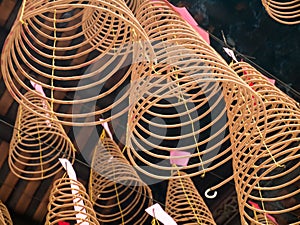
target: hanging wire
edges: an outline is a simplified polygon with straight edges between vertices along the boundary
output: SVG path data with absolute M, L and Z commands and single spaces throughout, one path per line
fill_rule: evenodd
M 294 89 L 284 82 L 277 77 L 272 74 L 254 62 L 250 59 L 249 60 L 249 56 L 247 56 L 234 48 L 233 48 L 224 41 L 219 38 L 207 30 L 206 32 L 217 42 L 221 45 L 231 50 L 237 55 L 241 57 L 242 59 L 256 67 L 259 70 L 266 75 L 276 80 L 277 83 L 286 88 L 296 96 L 299 98 L 300 98 L 300 92 Z

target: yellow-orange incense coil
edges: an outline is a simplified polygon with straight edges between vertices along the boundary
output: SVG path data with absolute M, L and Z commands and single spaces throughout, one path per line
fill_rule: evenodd
M 46 225 L 56 225 L 60 222 L 68 222 L 71 224 L 78 224 L 100 225 L 97 219 L 88 195 L 83 185 L 79 181 L 68 178 L 62 178 L 55 181 L 52 188 L 49 199 L 48 209 L 48 213 L 46 217 Z
M 75 153 L 75 149 L 71 141 L 70 141 L 63 128 L 54 118 L 55 116 L 50 114 L 44 117 L 39 116 L 45 114 L 41 110 L 34 113 L 26 108 L 31 106 L 23 107 L 26 102 L 19 105 L 18 114 L 16 120 L 15 127 L 10 145 L 8 162 L 11 170 L 15 175 L 23 179 L 30 180 L 38 180 L 47 178 L 54 175 L 62 169 L 61 165 L 58 159 L 62 157 L 68 159 L 72 162 L 74 161 Z M 49 104 L 44 100 L 34 91 L 30 91 L 23 96 L 30 102 L 38 107 L 49 109 Z
M 144 210 L 152 205 L 152 194 L 150 189 L 139 177 L 135 171 L 122 154 L 116 143 L 109 138 L 101 138 L 95 149 L 92 164 L 92 170 L 91 170 L 89 191 L 97 217 L 100 222 L 111 224 L 143 224 L 148 216 Z
M 17 101 L 32 110 L 44 115 L 48 113 L 54 113 L 55 119 L 66 125 L 88 126 L 101 123 L 98 118 L 103 117 L 113 119 L 126 112 L 128 105 L 123 104 L 116 114 L 109 116 L 111 109 L 125 102 L 128 95 L 127 91 L 118 99 L 114 99 L 114 93 L 120 91 L 123 85 L 130 82 L 131 70 L 127 70 L 132 64 L 145 58 L 147 38 L 136 19 L 123 1 L 102 1 L 98 0 L 80 1 L 67 0 L 45 1 L 40 1 L 24 1 L 25 5 L 20 9 L 18 18 L 6 40 L 2 54 L 1 69 L 8 90 Z M 20 89 L 30 90 L 31 86 L 29 80 L 42 86 L 47 96 L 39 95 L 51 104 L 51 110 L 40 108 L 30 103 L 26 104 L 21 101 L 24 97 Z M 144 64 L 137 64 L 138 68 Z
M 229 142 L 230 137 L 227 108 L 242 105 L 247 101 L 252 101 L 252 96 L 257 94 L 240 79 L 221 57 L 184 21 L 172 9 L 165 1 L 145 1 L 137 13 L 137 18 L 147 33 L 155 51 L 157 62 L 144 71 L 139 71 L 139 76 L 134 78 L 133 87 L 130 96 L 130 109 L 128 119 L 128 131 L 126 141 L 128 155 L 131 162 L 139 171 L 157 179 L 165 179 L 171 176 L 174 160 L 180 158 L 189 160 L 189 164 L 180 166 L 181 169 L 190 169 L 185 176 L 195 176 L 214 169 L 230 160 L 232 149 Z M 231 93 L 237 93 L 240 98 L 232 98 Z M 175 156 L 182 153 L 186 155 Z
M 265 9 L 270 16 L 275 20 L 280 23 L 290 25 L 299 24 L 300 22 L 300 1 L 298 0 L 284 0 L 286 1 L 280 0 L 262 0 L 262 3 L 265 8 Z
M 12 225 L 13 223 L 8 210 L 6 206 L 0 201 L 0 225 Z
M 283 93 L 271 83 L 261 74 L 247 63 L 238 63 L 231 66 L 251 88 L 260 96 L 266 107 L 266 114 L 260 116 L 256 127 L 256 133 L 242 133 L 235 132 L 231 141 L 237 143 L 239 151 L 234 152 L 233 157 L 233 166 L 242 224 L 252 223 L 259 224 L 251 215 L 253 211 L 257 214 L 262 213 L 263 215 L 266 213 L 274 217 L 278 220 L 282 218 L 289 224 L 299 221 L 298 217 L 300 210 L 299 200 L 300 194 L 300 159 L 300 113 L 295 101 Z M 248 200 L 257 203 L 261 209 L 257 209 L 249 204 Z M 237 137 L 247 138 L 251 137 L 245 144 L 237 139 Z M 239 121 L 232 126 L 232 130 L 243 130 L 238 128 Z M 253 111 L 250 107 L 246 105 L 249 111 Z M 244 131 L 248 127 L 244 124 Z M 265 124 L 263 127 L 263 120 L 265 120 Z M 240 117 L 244 118 L 243 113 Z
M 216 224 L 211 213 L 192 181 L 190 177 L 182 178 L 183 172 L 177 172 L 170 178 L 168 188 L 167 190 L 166 205 L 165 211 L 179 224 L 185 224 L 194 225 L 198 224 L 209 225 L 216 225 Z

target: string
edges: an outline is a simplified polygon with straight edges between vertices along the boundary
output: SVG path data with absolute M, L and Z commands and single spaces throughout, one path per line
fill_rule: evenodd
M 151 224 L 152 225 L 159 225 L 160 224 L 157 219 L 155 215 L 155 211 L 153 208 L 153 218 Z
M 191 206 L 194 216 L 196 219 L 198 224 L 202 224 L 202 222 L 200 218 L 198 218 L 197 214 L 193 206 L 193 205 L 190 200 L 189 197 L 186 192 L 184 185 L 182 181 L 182 178 L 180 176 L 180 171 L 176 165 L 174 166 L 176 166 L 179 177 L 180 183 L 182 187 L 182 189 L 187 200 L 189 205 Z
M 43 167 L 43 161 L 42 156 L 43 158 L 42 153 L 42 147 L 40 133 L 39 127 L 38 123 L 36 123 L 36 127 L 38 132 L 38 136 L 39 148 L 39 154 L 40 158 L 39 156 L 40 161 L 41 171 L 41 178 L 43 179 L 44 172 Z
M 17 135 L 18 143 L 21 143 L 21 136 L 20 131 L 22 131 L 21 128 L 21 117 L 19 117 L 18 122 Z M 22 105 L 20 105 L 19 108 L 19 114 L 22 115 Z
M 53 107 L 54 101 L 54 84 L 55 66 L 55 62 L 56 44 L 57 40 L 56 27 L 56 9 L 54 9 L 53 22 L 53 30 L 54 34 L 53 46 L 52 59 L 52 63 L 51 80 L 51 104 L 52 120 L 53 122 L 53 117 L 54 111 Z
M 259 182 L 257 183 L 258 185 L 258 189 L 259 193 L 262 206 L 263 211 L 266 211 L 265 208 L 263 200 L 263 197 L 261 192 L 261 188 Z M 264 213 L 264 217 L 267 225 L 269 224 L 268 221 L 266 214 L 267 213 Z M 259 177 L 258 178 L 257 173 L 255 173 L 256 179 L 260 178 Z
M 125 224 L 124 217 L 120 201 L 119 196 L 119 194 L 117 188 L 116 182 L 114 181 L 114 186 L 116 194 L 117 201 L 120 213 L 121 213 L 122 225 L 123 225 Z M 117 180 L 115 178 L 115 174 L 114 163 L 113 166 L 114 180 Z
M 117 201 L 119 210 L 121 214 L 122 222 L 123 225 L 125 224 L 124 217 L 120 201 L 119 196 L 119 194 L 117 188 L 116 182 L 114 181 L 114 186 L 116 194 Z M 106 137 L 106 133 L 105 129 L 103 129 L 101 134 L 99 139 L 103 141 Z M 115 180 L 115 171 L 114 166 L 113 164 L 113 168 L 114 180 Z M 94 159 L 95 157 L 96 149 L 98 148 L 95 148 L 93 156 Z M 90 183 L 89 181 L 90 187 L 92 186 L 92 182 L 90 178 Z
M 151 67 L 152 71 L 154 71 L 155 74 L 160 75 L 161 75 L 161 73 L 156 71 L 156 69 L 153 64 L 151 60 L 150 62 L 150 59 L 148 55 L 149 54 L 145 54 L 145 56 L 149 63 L 151 63 Z M 134 37 L 138 37 L 137 36 L 136 32 L 134 28 L 132 28 L 132 30 Z M 143 48 L 142 44 L 141 43 L 139 38 L 138 42 L 141 48 Z
M 191 123 L 191 125 L 194 141 L 196 145 L 196 148 L 201 165 L 203 172 L 203 174 L 201 174 L 201 177 L 204 178 L 206 173 L 201 156 L 200 157 L 200 152 L 196 136 L 195 131 L 194 123 L 192 118 L 189 112 L 188 115 Z M 188 113 L 189 109 L 182 93 L 181 88 L 179 82 L 177 84 L 180 90 L 180 96 L 179 98 L 181 99 L 185 106 L 186 111 L 187 111 Z M 176 72 L 175 77 L 177 81 L 179 80 L 178 76 L 178 72 L 177 74 Z M 174 71 L 175 71 L 174 67 L 173 70 Z
M 25 21 L 23 19 L 24 13 L 26 2 L 26 0 L 23 0 L 21 11 L 21 13 L 19 21 L 20 21 L 22 25 L 26 25 Z

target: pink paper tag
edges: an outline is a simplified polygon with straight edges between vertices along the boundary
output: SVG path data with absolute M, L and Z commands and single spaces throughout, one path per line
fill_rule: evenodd
M 177 7 L 173 5 L 166 0 L 164 0 L 171 8 L 181 16 L 181 18 L 191 25 L 195 30 L 195 31 L 199 33 L 199 34 L 204 40 L 206 42 L 209 44 L 210 44 L 209 34 L 205 30 L 198 26 L 198 24 L 189 12 L 185 7 Z M 158 0 L 153 0 L 151 1 L 155 2 Z M 157 4 L 158 6 L 160 5 L 158 4 Z
M 275 79 L 271 79 L 267 77 L 265 77 L 268 81 L 274 85 L 275 85 Z
M 180 15 L 182 19 L 183 19 L 193 27 L 205 41 L 209 44 L 210 44 L 209 34 L 205 30 L 198 26 L 198 24 L 189 12 L 185 7 L 176 7 L 174 6 L 166 0 L 165 0 L 173 9 L 175 11 Z
M 184 7 L 178 7 L 174 6 L 171 4 L 173 9 L 180 14 L 182 18 L 186 21 L 192 26 L 198 26 L 197 22 L 195 20 L 190 14 L 188 10 Z
M 198 26 L 195 26 L 194 28 L 200 35 L 207 43 L 208 44 L 210 44 L 210 40 L 208 32 L 205 31 L 205 30 Z
M 41 85 L 34 83 L 36 82 L 30 81 L 31 85 L 34 87 L 37 92 L 43 95 L 43 97 L 47 97 L 46 96 Z M 42 105 L 43 103 L 43 107 L 46 111 L 47 109 L 47 105 L 45 100 L 43 100 Z M 47 126 L 51 127 L 51 122 L 48 120 L 46 120 L 46 122 Z M 49 116 L 48 112 L 46 115 L 49 117 Z
M 275 218 L 272 216 L 268 214 L 266 214 L 267 219 L 268 218 L 276 224 L 278 225 L 278 224 Z M 259 205 L 256 203 L 252 201 L 248 201 L 249 203 L 250 204 L 257 209 L 261 209 Z
M 41 85 L 34 83 L 36 82 L 30 81 L 31 85 L 35 88 L 36 91 L 43 95 L 43 97 L 47 97 L 46 96 Z
M 181 151 L 177 150 L 178 151 L 170 151 L 170 164 L 176 164 L 178 166 L 187 166 L 187 164 L 188 164 L 191 153 L 185 151 Z

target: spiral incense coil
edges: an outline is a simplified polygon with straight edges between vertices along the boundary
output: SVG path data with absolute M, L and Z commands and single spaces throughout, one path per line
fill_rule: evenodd
M 0 225 L 13 225 L 13 223 L 8 210 L 6 206 L 0 201 Z
M 300 149 L 299 144 L 300 138 L 300 112 L 295 101 L 288 97 L 267 80 L 264 76 L 248 64 L 244 63 L 233 64 L 232 67 L 250 87 L 258 93 L 265 105 L 266 109 L 266 114 L 260 116 L 256 127 L 256 133 L 248 134 L 235 132 L 232 137 L 232 142 L 235 142 L 239 151 L 234 152 L 233 157 L 233 166 L 242 224 L 262 224 L 253 219 L 252 213 L 261 214 L 268 214 L 276 219 L 284 218 L 289 225 L 300 220 L 297 216 L 300 210 L 300 206 L 297 201 L 300 196 L 300 191 L 299 187 L 300 179 L 299 173 L 300 163 Z M 246 126 L 239 121 L 232 126 L 232 130 L 243 130 L 238 126 L 243 126 L 245 131 Z M 249 200 L 258 204 L 260 209 L 255 208 L 248 203 Z M 248 138 L 247 144 L 237 140 L 237 137 L 241 138 Z
M 38 113 L 32 113 L 26 106 L 25 108 L 22 103 L 19 107 L 14 130 L 10 146 L 8 162 L 11 170 L 15 175 L 23 179 L 30 180 L 39 180 L 47 178 L 54 175 L 62 169 L 58 158 L 66 158 L 73 162 L 75 155 L 75 149 L 65 132 L 62 126 L 54 119 L 54 115 L 49 115 L 44 117 L 38 116 L 44 113 L 43 111 L 35 111 Z M 49 105 L 45 100 L 41 99 L 35 90 L 25 93 L 24 97 L 33 104 L 44 109 L 46 106 L 49 110 Z M 47 118 L 49 117 L 53 118 L 53 121 Z
M 12 96 L 21 104 L 33 112 L 37 112 L 42 116 L 49 114 L 56 115 L 53 119 L 65 125 L 80 126 L 88 126 L 106 122 L 110 119 L 100 122 L 98 118 L 102 117 L 113 119 L 125 113 L 128 109 L 127 100 L 129 93 L 125 90 L 120 98 L 114 100 L 115 94 L 122 90 L 124 85 L 129 82 L 132 71 L 129 67 L 135 64 L 135 71 L 143 70 L 144 64 L 135 63 L 133 62 L 145 61 L 145 56 L 150 48 L 147 42 L 147 37 L 129 9 L 123 1 L 102 1 L 98 0 L 80 1 L 65 0 L 47 1 L 27 1 L 20 10 L 18 17 L 19 21 L 15 23 L 5 43 L 2 54 L 1 68 L 5 83 Z M 46 95 L 40 97 L 51 103 L 51 109 L 40 108 L 24 99 L 21 89 L 30 90 L 31 86 L 29 80 L 42 86 Z M 111 109 L 121 105 L 116 113 L 110 116 Z
M 280 23 L 290 25 L 299 24 L 300 22 L 300 4 L 299 0 L 284 0 L 286 1 L 280 0 L 262 0 L 262 3 L 265 8 L 265 9 L 270 16 L 275 20 Z
M 97 146 L 96 146 L 92 163 L 92 168 L 90 178 L 90 182 L 89 191 L 98 220 L 102 223 L 113 224 L 133 224 L 133 220 L 137 224 L 144 224 L 144 223 L 148 216 L 145 212 L 145 209 L 152 205 L 152 194 L 150 188 L 140 179 L 135 171 L 122 154 L 119 148 L 114 141 L 109 138 L 101 138 Z
M 132 107 L 129 112 L 127 140 L 127 153 L 130 161 L 140 172 L 157 179 L 167 179 L 173 170 L 173 161 L 180 158 L 189 160 L 188 165 L 181 165 L 180 168 L 190 170 L 185 176 L 194 176 L 208 172 L 222 165 L 231 159 L 231 152 L 235 150 L 235 144 L 229 145 L 231 135 L 228 130 L 233 117 L 239 121 L 240 115 L 245 114 L 249 128 L 255 126 L 252 117 L 259 119 L 264 112 L 264 106 L 258 96 L 251 88 L 241 81 L 232 79 L 232 77 L 224 74 L 208 74 L 204 79 L 202 73 L 185 76 L 184 69 L 165 72 L 166 67 L 160 68 L 159 66 L 154 70 L 165 75 L 156 75 L 154 71 L 150 77 L 147 73 L 133 89 L 130 99 Z M 254 112 L 249 112 L 241 106 L 247 103 L 255 105 Z M 172 155 L 175 151 L 188 153 L 184 156 Z M 255 101 L 252 100 L 255 95 Z M 214 160 L 215 164 L 211 165 Z
M 147 33 L 155 51 L 157 63 L 150 65 L 148 70 L 138 72 L 139 76 L 134 78 L 133 87 L 129 99 L 131 107 L 129 112 L 127 140 L 126 144 L 128 157 L 135 168 L 151 177 L 158 179 L 168 179 L 171 175 L 173 168 L 173 161 L 180 158 L 189 160 L 189 165 L 180 165 L 180 168 L 189 170 L 185 176 L 194 176 L 205 173 L 222 165 L 230 160 L 232 149 L 229 142 L 230 136 L 227 109 L 237 104 L 243 105 L 247 101 L 252 101 L 252 96 L 256 94 L 227 64 L 188 24 L 179 17 L 165 1 L 144 1 L 137 13 L 137 18 Z M 233 100 L 231 93 L 237 93 L 238 98 Z M 175 156 L 182 153 L 186 156 Z
M 97 219 L 88 195 L 83 185 L 79 181 L 68 178 L 62 178 L 57 180 L 53 183 L 53 187 L 50 194 L 48 208 L 48 213 L 46 217 L 46 225 L 56 225 L 60 222 L 67 222 L 71 224 L 78 224 L 100 225 Z
M 165 211 L 179 224 L 184 224 L 195 225 L 199 224 L 212 225 L 216 225 L 212 215 L 191 179 L 190 177 L 182 178 L 183 172 L 178 171 L 170 178 L 168 187 L 167 191 L 166 204 Z

